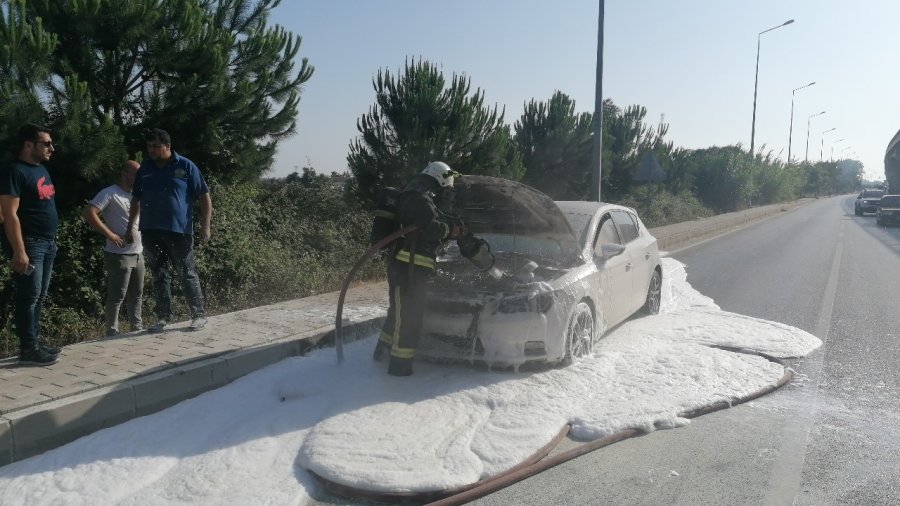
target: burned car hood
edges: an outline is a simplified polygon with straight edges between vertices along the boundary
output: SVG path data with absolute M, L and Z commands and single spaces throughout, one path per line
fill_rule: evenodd
M 476 175 L 464 175 L 456 179 L 455 186 L 455 209 L 464 222 L 474 234 L 498 234 L 523 236 L 553 241 L 574 258 L 581 255 L 581 247 L 567 220 L 558 206 L 551 198 L 539 191 L 526 185 L 505 179 Z

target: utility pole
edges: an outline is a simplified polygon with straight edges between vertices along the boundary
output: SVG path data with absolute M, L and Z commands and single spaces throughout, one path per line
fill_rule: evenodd
M 763 31 L 758 33 L 758 41 L 755 76 L 753 104 L 753 115 L 750 152 L 751 156 L 755 156 L 754 149 L 755 151 L 755 126 L 756 116 L 757 94 L 758 83 L 759 61 L 761 42 L 761 35 L 776 29 L 793 23 L 795 21 L 791 19 L 782 24 Z
M 599 0 L 598 31 L 597 54 L 595 89 L 595 109 L 593 119 L 593 136 L 591 164 L 592 172 L 591 200 L 597 202 L 601 200 L 602 150 L 602 130 L 603 108 L 602 82 L 603 68 L 603 54 L 604 20 L 605 0 Z

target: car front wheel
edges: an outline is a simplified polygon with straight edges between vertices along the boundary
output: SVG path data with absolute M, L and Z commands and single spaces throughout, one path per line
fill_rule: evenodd
M 648 289 L 645 303 L 642 309 L 645 314 L 654 315 L 659 313 L 661 300 L 661 276 L 658 270 L 654 270 L 653 274 L 650 281 Z
M 563 363 L 567 365 L 573 363 L 575 359 L 588 355 L 591 351 L 594 338 L 594 321 L 592 312 L 590 306 L 584 302 L 579 302 L 574 310 L 567 329 L 566 338 L 566 353 Z

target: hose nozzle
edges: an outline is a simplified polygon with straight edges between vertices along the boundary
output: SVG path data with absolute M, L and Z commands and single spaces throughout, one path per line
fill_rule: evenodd
M 457 240 L 461 255 L 466 258 L 481 271 L 485 272 L 494 270 L 495 257 L 491 251 L 488 243 L 484 239 L 478 238 L 471 234 L 468 234 L 461 237 Z

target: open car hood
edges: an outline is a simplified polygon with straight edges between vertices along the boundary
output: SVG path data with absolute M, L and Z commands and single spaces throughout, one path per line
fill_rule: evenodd
M 457 211 L 470 230 L 476 235 L 486 233 L 524 236 L 554 241 L 565 251 L 576 257 L 580 256 L 581 248 L 577 239 L 560 209 L 551 198 L 539 191 L 526 185 L 505 179 L 476 175 L 464 175 L 457 178 L 455 183 Z

